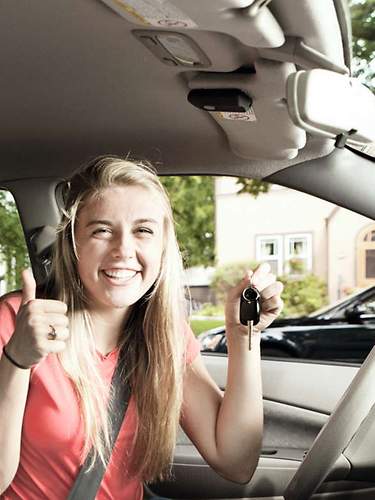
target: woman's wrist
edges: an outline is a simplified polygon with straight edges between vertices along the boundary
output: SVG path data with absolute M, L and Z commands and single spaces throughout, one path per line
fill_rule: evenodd
M 259 349 L 260 345 L 261 331 L 253 330 L 251 337 L 251 344 L 249 341 L 249 333 L 231 332 L 230 331 L 226 333 L 227 339 L 227 343 L 228 351 L 239 349 L 242 350 L 249 350 L 249 345 L 251 345 L 251 349 Z
M 3 354 L 8 361 L 13 365 L 20 369 L 24 370 L 28 370 L 31 369 L 31 366 L 26 366 L 18 362 L 14 357 L 14 356 L 9 354 L 6 349 L 7 345 L 4 345 L 2 350 Z

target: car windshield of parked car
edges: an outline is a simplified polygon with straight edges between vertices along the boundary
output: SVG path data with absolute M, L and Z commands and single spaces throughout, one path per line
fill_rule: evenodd
M 343 297 L 340 299 L 329 304 L 314 311 L 307 316 L 312 317 L 322 317 L 331 313 L 338 310 L 343 311 L 343 310 L 340 306 L 347 303 L 350 303 L 351 299 L 355 299 L 359 294 L 358 290 L 354 292 L 348 295 Z

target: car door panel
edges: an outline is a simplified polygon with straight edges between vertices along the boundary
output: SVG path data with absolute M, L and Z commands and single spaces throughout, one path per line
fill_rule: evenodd
M 243 485 L 234 483 L 223 478 L 210 468 L 184 433 L 180 432 L 174 460 L 173 473 L 175 480 L 152 486 L 153 490 L 160 495 L 175 498 L 234 498 L 276 496 L 281 495 L 302 461 L 304 454 L 309 448 L 357 371 L 358 367 L 345 365 L 275 360 L 262 360 L 265 425 L 262 454 L 256 471 L 250 483 Z M 225 389 L 227 362 L 227 356 L 213 354 L 202 355 L 207 368 L 219 387 Z M 332 478 L 343 479 L 348 472 L 349 465 L 343 456 L 332 473 Z
M 316 362 L 307 362 L 292 360 L 279 360 L 263 359 L 262 364 L 263 394 L 265 399 L 282 402 L 286 404 L 319 412 L 329 415 L 360 367 L 347 364 Z M 203 354 L 204 361 L 211 375 L 219 386 L 224 389 L 226 381 L 227 357 L 223 355 L 211 354 Z
M 268 455 L 289 456 L 290 450 L 296 450 L 303 451 L 297 456 L 303 455 L 304 452 L 309 449 L 316 436 L 329 417 L 325 414 L 266 399 L 264 399 L 264 422 L 263 449 Z
M 242 485 L 234 483 L 219 476 L 216 472 L 203 462 L 198 463 L 193 451 L 185 449 L 194 447 L 188 446 L 177 450 L 178 455 L 173 468 L 173 475 L 176 481 L 166 482 L 152 488 L 152 492 L 171 498 L 239 498 L 269 495 L 277 495 L 282 493 L 297 469 L 299 462 L 291 460 L 261 457 L 256 471 L 250 483 Z M 273 472 L 270 474 L 270 467 Z

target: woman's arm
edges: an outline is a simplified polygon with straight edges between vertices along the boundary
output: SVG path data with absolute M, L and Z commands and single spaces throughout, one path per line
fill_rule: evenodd
M 280 312 L 282 303 L 280 297 L 282 287 L 269 272 L 269 266 L 263 264 L 255 272 L 253 276 L 249 275 L 229 292 L 226 305 L 226 330 L 228 350 L 228 368 L 225 395 L 221 392 L 208 373 L 200 355 L 187 369 L 184 385 L 184 402 L 181 422 L 185 431 L 208 463 L 219 473 L 228 479 L 241 483 L 248 482 L 252 476 L 258 463 L 262 440 L 263 426 L 263 416 L 260 353 L 260 332 L 255 330 L 252 340 L 252 348 L 249 352 L 247 328 L 239 323 L 239 311 L 240 295 L 251 279 L 252 283 L 261 293 L 262 312 L 259 325 L 260 329 L 266 328 Z
M 16 473 L 18 467 L 20 456 L 20 449 L 22 425 L 28 390 L 30 377 L 30 370 L 25 370 L 15 367 L 3 354 L 0 360 L 0 494 L 4 491 L 12 481 Z
M 12 481 L 18 468 L 20 457 L 22 426 L 30 379 L 31 370 L 19 368 L 6 357 L 2 350 L 6 343 L 6 352 L 11 359 L 25 367 L 30 367 L 38 363 L 51 352 L 59 352 L 65 348 L 65 341 L 68 337 L 68 319 L 66 315 L 66 305 L 58 301 L 35 299 L 36 283 L 30 271 L 24 271 L 22 275 L 23 281 L 23 287 L 22 298 L 18 297 L 16 310 L 6 299 L 0 305 L 0 451 L 0 492 L 4 491 Z M 48 340 L 48 333 L 52 324 L 59 338 L 55 340 Z

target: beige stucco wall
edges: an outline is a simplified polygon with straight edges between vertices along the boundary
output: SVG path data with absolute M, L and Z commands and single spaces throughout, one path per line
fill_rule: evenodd
M 375 221 L 345 209 L 339 208 L 331 219 L 329 227 L 329 278 L 328 282 L 329 286 L 329 294 L 334 300 L 342 297 L 342 296 L 358 286 L 357 238 L 360 232 L 367 227 L 373 225 Z

